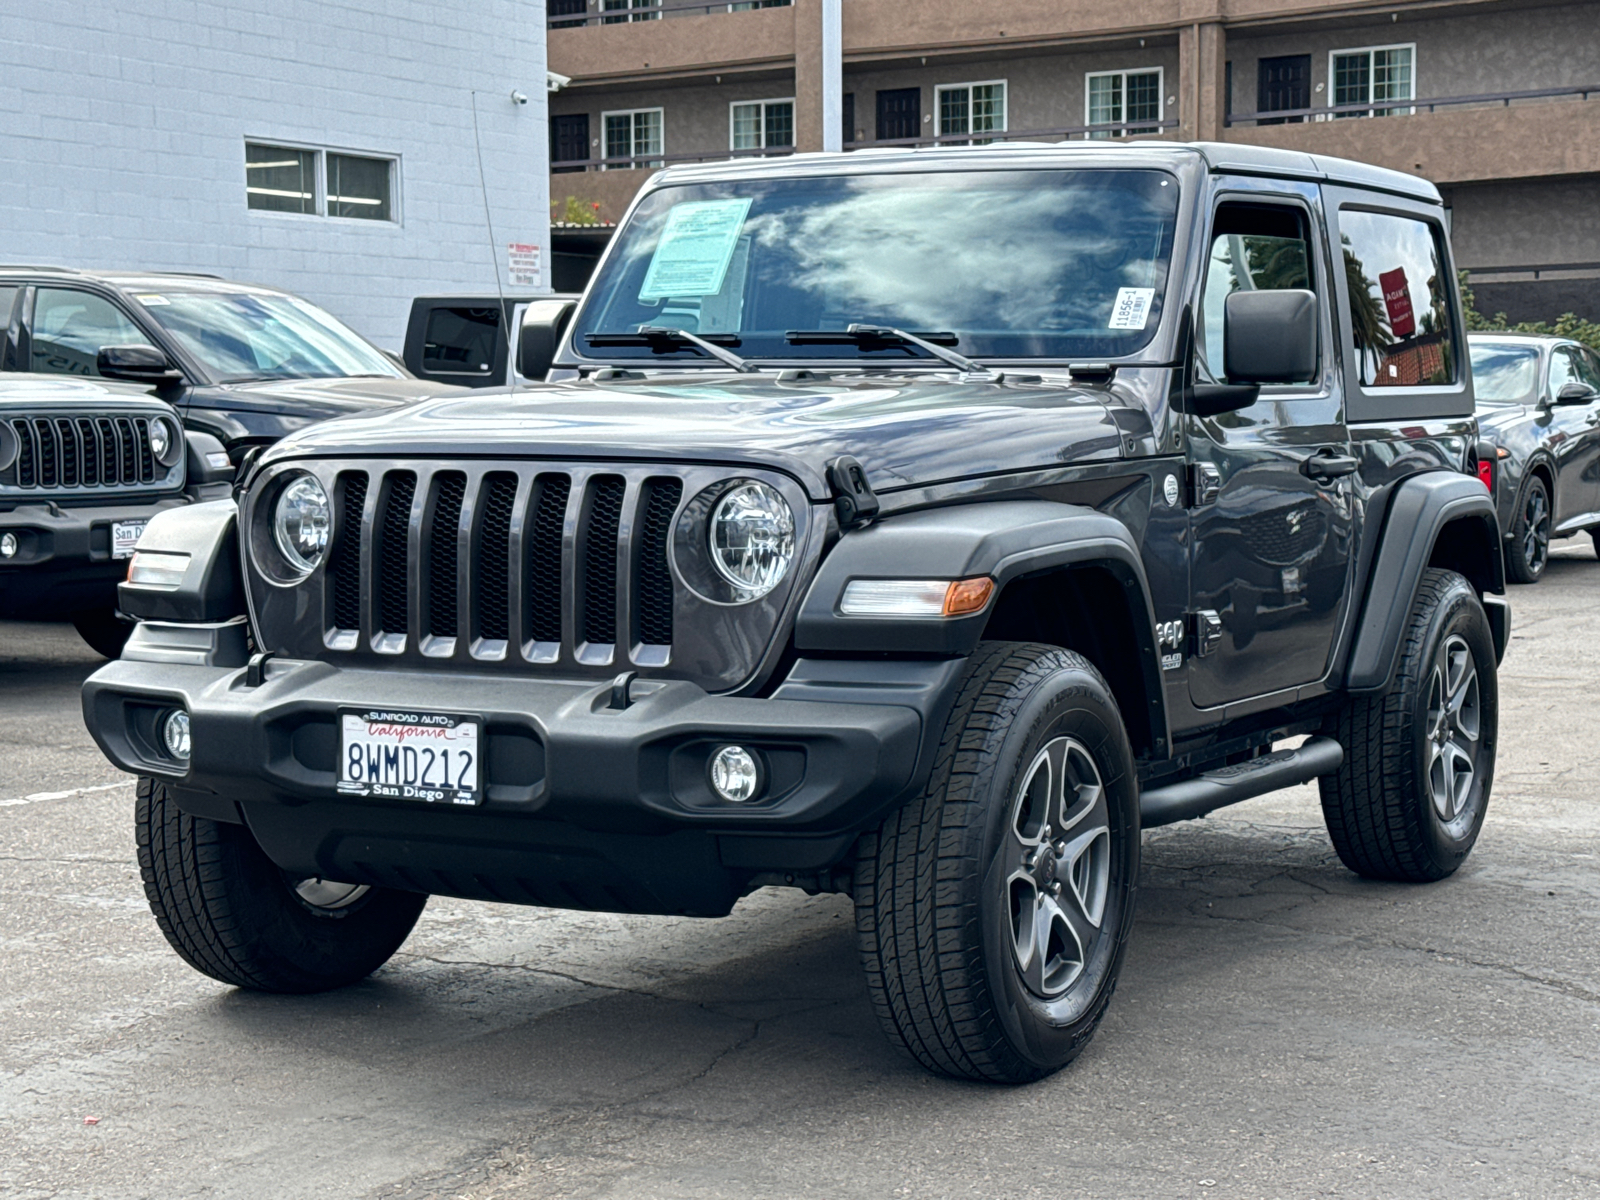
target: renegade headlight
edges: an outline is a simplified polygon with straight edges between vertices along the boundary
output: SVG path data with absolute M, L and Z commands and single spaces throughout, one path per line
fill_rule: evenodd
M 273 519 L 274 541 L 289 566 L 296 574 L 305 575 L 314 569 L 327 547 L 331 532 L 331 510 L 325 490 L 315 477 L 301 473 L 282 489 L 275 505 Z
M 158 463 L 166 467 L 172 466 L 177 460 L 182 444 L 172 424 L 164 418 L 156 418 L 149 422 L 149 437 L 151 453 Z
M 740 601 L 751 601 L 767 594 L 784 578 L 793 560 L 795 523 L 791 507 L 773 487 L 758 481 L 743 481 L 726 492 L 715 505 L 710 518 L 708 539 L 711 559 L 717 571 L 729 582 Z

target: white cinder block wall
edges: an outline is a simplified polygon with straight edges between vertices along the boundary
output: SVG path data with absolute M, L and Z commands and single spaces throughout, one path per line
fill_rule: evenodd
M 397 0 L 47 0 L 6 6 L 0 25 L 0 262 L 208 272 L 288 288 L 324 306 L 384 347 L 399 349 L 413 295 L 454 291 L 494 293 L 496 257 L 505 280 L 507 242 L 539 244 L 546 291 L 550 277 L 544 0 L 474 0 L 449 4 Z M 398 220 L 394 223 L 248 210 L 245 191 L 246 139 L 397 156 Z M 473 130 L 474 92 L 493 238 L 488 227 Z M 528 96 L 524 106 L 511 101 L 514 88 Z

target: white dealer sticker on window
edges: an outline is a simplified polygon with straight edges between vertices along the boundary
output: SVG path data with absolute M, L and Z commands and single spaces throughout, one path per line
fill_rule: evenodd
M 1153 288 L 1139 288 L 1123 287 L 1118 290 L 1108 325 L 1112 329 L 1124 329 L 1141 330 L 1145 327 L 1155 293 Z
M 666 297 L 715 296 L 721 289 L 752 199 L 748 197 L 740 199 L 683 202 L 672 208 L 640 289 L 639 300 L 648 302 Z

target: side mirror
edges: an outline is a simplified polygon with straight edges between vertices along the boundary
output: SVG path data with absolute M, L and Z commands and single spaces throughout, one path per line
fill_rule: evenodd
M 99 348 L 96 358 L 97 371 L 100 377 L 157 385 L 180 381 L 184 377 L 169 361 L 164 352 L 153 346 L 142 344 L 110 345 Z
M 1226 297 L 1224 311 L 1224 361 L 1226 378 L 1234 384 L 1274 384 L 1305 383 L 1314 379 L 1317 368 L 1317 299 L 1310 290 L 1286 289 L 1262 291 L 1235 291 Z
M 573 300 L 542 300 L 529 303 L 524 313 L 518 341 L 516 364 L 518 373 L 526 378 L 542 381 L 553 363 L 557 347 L 576 306 Z
M 1569 381 L 1560 388 L 1556 396 L 1555 403 L 1559 405 L 1574 405 L 1591 403 L 1600 395 L 1595 388 L 1588 384 L 1580 381 Z

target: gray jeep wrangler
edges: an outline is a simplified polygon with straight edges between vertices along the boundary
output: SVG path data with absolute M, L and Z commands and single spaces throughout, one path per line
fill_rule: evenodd
M 1425 181 L 1349 162 L 1236 146 L 1154 143 L 882 152 L 667 169 L 641 193 L 581 302 L 538 307 L 520 331 L 521 374 L 551 381 L 530 390 L 486 390 L 332 422 L 288 436 L 254 462 L 235 499 L 157 517 L 142 541 L 121 607 L 142 619 L 124 655 L 85 684 L 86 722 L 111 761 L 138 776 L 138 855 L 152 909 L 175 950 L 200 971 L 239 987 L 303 993 L 359 980 L 395 953 L 431 894 L 591 910 L 717 916 L 764 885 L 851 894 L 871 993 L 889 1037 L 932 1070 L 989 1081 L 1033 1081 L 1073 1060 L 1107 1011 L 1133 923 L 1142 830 L 1314 778 L 1342 861 L 1369 878 L 1426 882 L 1451 874 L 1474 846 L 1491 792 L 1497 724 L 1496 669 L 1510 629 L 1495 512 L 1482 483 L 1463 323 L 1438 193 Z

